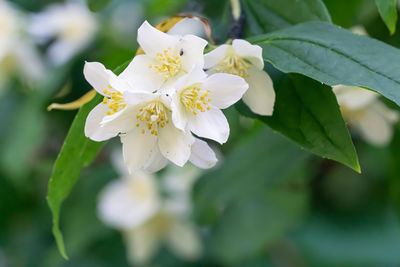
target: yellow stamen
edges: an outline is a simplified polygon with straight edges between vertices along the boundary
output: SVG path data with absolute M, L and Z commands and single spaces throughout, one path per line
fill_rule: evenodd
M 231 73 L 229 74 L 237 75 L 243 78 L 247 77 L 249 74 L 248 75 L 248 70 L 250 66 L 248 62 L 244 59 L 236 54 L 234 50 L 231 48 L 228 52 L 225 58 L 220 62 L 218 67 L 214 69 L 217 71 L 215 72 Z
M 142 108 L 140 108 L 136 116 L 137 120 L 136 126 L 138 127 L 142 125 L 142 131 L 143 135 L 147 130 L 151 134 L 157 136 L 158 134 L 158 127 L 163 128 L 169 121 L 167 118 L 167 109 L 163 103 L 157 100 L 146 103 Z M 144 121 L 147 123 L 143 124 L 139 123 Z
M 164 79 L 167 80 L 171 78 L 177 74 L 180 70 L 181 68 L 182 62 L 179 55 L 175 54 L 172 53 L 172 48 L 168 46 L 168 49 L 164 50 L 163 53 L 157 53 L 156 58 L 156 60 L 160 63 L 157 65 L 149 65 L 150 70 L 151 69 L 155 69 L 156 73 L 163 75 Z
M 192 86 L 187 88 L 182 91 L 180 96 L 181 100 L 187 111 L 192 111 L 193 115 L 197 115 L 197 110 L 201 112 L 205 112 L 206 110 L 205 108 L 211 100 L 211 98 L 205 99 L 211 91 L 202 89 L 196 85 Z M 209 110 L 209 108 L 206 109 Z

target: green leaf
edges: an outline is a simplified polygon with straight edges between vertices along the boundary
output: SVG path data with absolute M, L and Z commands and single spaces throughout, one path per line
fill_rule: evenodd
M 275 85 L 276 99 L 273 116 L 259 116 L 253 113 L 243 104 L 237 106 L 243 114 L 260 120 L 273 129 L 279 132 L 302 147 L 320 156 L 335 160 L 342 163 L 359 172 L 360 172 L 360 167 L 355 149 L 347 129 L 340 112 L 336 98 L 330 87 L 324 85 L 306 77 L 299 75 L 292 75 L 285 78 Z
M 396 30 L 397 14 L 397 0 L 375 0 L 380 15 L 385 23 L 391 34 L 394 34 Z
M 102 142 L 94 142 L 84 136 L 84 130 L 86 119 L 89 113 L 96 105 L 102 101 L 102 95 L 96 95 L 92 100 L 80 108 L 73 122 L 59 154 L 54 165 L 48 187 L 47 200 L 53 216 L 53 234 L 56 240 L 59 251 L 64 258 L 68 259 L 66 252 L 62 234 L 59 225 L 60 210 L 62 204 L 69 194 L 78 178 L 82 168 L 90 164 L 96 156 L 104 143 Z M 129 65 L 130 59 L 115 69 L 114 73 L 119 74 Z
M 300 231 L 294 237 L 294 246 L 298 249 L 298 253 L 303 256 L 303 262 L 304 266 L 325 266 L 329 267 L 346 266 L 362 267 L 367 266 L 400 266 L 400 256 L 398 248 L 400 247 L 400 226 L 399 221 L 391 210 L 377 211 L 369 208 L 367 213 L 362 214 L 350 213 L 345 216 L 332 212 L 316 213 L 305 223 Z
M 277 240 L 302 219 L 307 209 L 308 192 L 304 188 L 305 179 L 294 172 L 309 158 L 310 154 L 300 149 L 284 139 L 263 127 L 253 136 L 236 148 L 224 161 L 220 167 L 204 175 L 195 186 L 194 193 L 195 214 L 198 220 L 203 223 L 213 223 L 211 235 L 211 251 L 215 257 L 228 264 L 241 260 L 260 251 Z M 222 209 L 222 214 L 217 215 Z
M 94 142 L 84 136 L 84 129 L 86 118 L 89 113 L 102 99 L 101 95 L 96 95 L 96 97 L 82 107 L 78 112 L 72 124 L 68 134 L 65 140 L 61 151 L 56 160 L 49 183 L 48 188 L 47 200 L 53 216 L 53 232 L 61 255 L 66 259 L 68 258 L 65 249 L 62 234 L 59 227 L 59 221 L 61 205 L 68 195 L 79 176 L 81 169 L 91 163 L 98 153 L 103 144 L 102 142 Z
M 322 21 L 331 22 L 330 16 L 324 4 L 321 0 L 305 0 L 301 1 L 295 0 L 242 0 L 243 10 L 246 16 L 247 28 L 248 26 L 250 34 L 260 34 L 288 27 L 304 22 L 311 21 Z
M 366 1 L 362 0 L 324 0 L 324 3 L 329 11 L 332 19 L 333 24 L 341 26 L 345 28 L 349 28 L 354 25 L 354 21 L 359 21 L 360 17 L 364 14 L 361 11 L 361 6 Z M 342 8 L 345 6 L 347 8 Z
M 330 85 L 342 84 L 352 86 L 360 86 L 372 89 L 400 105 L 400 50 L 376 40 L 364 36 L 360 36 L 336 26 L 321 22 L 309 22 L 268 34 L 255 37 L 250 41 L 263 47 L 263 57 L 281 71 L 288 73 L 299 73 L 310 77 L 323 83 Z
M 102 10 L 108 5 L 111 0 L 87 0 L 87 2 L 89 9 L 93 12 L 98 12 Z

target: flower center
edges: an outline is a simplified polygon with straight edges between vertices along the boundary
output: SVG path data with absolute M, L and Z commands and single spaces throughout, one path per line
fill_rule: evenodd
M 250 66 L 244 59 L 239 56 L 234 52 L 229 52 L 225 58 L 219 63 L 219 67 L 216 68 L 216 72 L 230 73 L 231 74 L 239 76 L 243 78 L 247 77 L 248 75 L 248 70 Z
M 126 105 L 124 98 L 120 92 L 110 91 L 107 89 L 103 89 L 103 93 L 106 95 L 108 95 L 103 98 L 103 102 L 102 103 L 107 105 L 110 110 L 111 111 L 107 111 L 107 115 L 111 115 L 114 114 L 127 106 Z M 113 88 L 110 85 L 109 84 L 109 89 Z
M 179 56 L 180 55 L 173 55 L 171 52 L 171 47 L 168 47 L 168 49 L 164 50 L 163 53 L 157 53 L 157 55 L 156 60 L 160 63 L 156 65 L 149 65 L 150 70 L 151 68 L 155 69 L 156 73 L 164 75 L 164 79 L 167 80 L 172 77 L 176 75 L 176 74 L 181 68 L 182 62 Z
M 138 127 L 142 126 L 142 134 L 145 134 L 146 130 L 147 130 L 152 134 L 156 136 L 158 135 L 158 127 L 162 128 L 169 123 L 169 119 L 167 117 L 167 109 L 163 103 L 157 100 L 148 103 L 143 106 L 139 110 L 138 114 L 136 115 L 137 121 L 136 126 Z
M 210 110 L 210 106 L 209 108 L 208 104 L 211 100 L 211 98 L 207 98 L 207 97 L 210 91 L 208 90 L 202 90 L 198 87 L 196 86 L 192 86 L 188 88 L 187 88 L 182 91 L 180 96 L 181 100 L 185 107 L 187 111 L 191 111 L 194 115 L 197 115 L 197 111 L 204 112 L 206 111 L 204 110 Z

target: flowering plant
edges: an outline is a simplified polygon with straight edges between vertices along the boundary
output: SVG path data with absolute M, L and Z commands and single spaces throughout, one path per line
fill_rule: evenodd
M 323 158 L 317 169 L 328 169 L 336 161 L 361 174 L 361 167 L 351 134 L 377 146 L 387 146 L 392 140 L 398 119 L 398 106 L 400 102 L 400 53 L 398 49 L 369 37 L 358 35 L 333 24 L 324 2 L 320 0 L 301 1 L 245 0 L 231 0 L 229 4 L 230 28 L 220 32 L 214 21 L 192 15 L 181 15 L 172 17 L 154 27 L 146 19 L 137 30 L 138 52 L 115 70 L 108 69 L 105 64 L 95 61 L 85 61 L 82 74 L 94 92 L 74 103 L 80 107 L 54 167 L 48 190 L 48 200 L 53 216 L 53 230 L 61 255 L 67 257 L 59 225 L 60 207 L 75 183 L 82 168 L 91 163 L 107 140 L 119 138 L 122 148 L 117 164 L 123 165 L 122 178 L 108 186 L 100 197 L 99 216 L 104 222 L 122 231 L 131 263 L 146 264 L 161 245 L 166 244 L 177 256 L 187 260 L 194 259 L 203 253 L 199 232 L 186 218 L 194 216 L 206 225 L 214 223 L 211 251 L 224 264 L 237 263 L 273 244 L 276 240 L 271 232 L 256 231 L 273 220 L 276 233 L 290 231 L 302 217 L 291 209 L 307 211 L 307 182 L 296 168 L 315 155 Z M 206 177 L 196 182 L 193 203 L 187 192 L 168 191 L 168 186 L 158 184 L 157 179 L 166 179 L 165 172 L 172 168 L 178 169 L 193 168 Z M 199 36 L 172 28 L 187 19 L 199 20 L 205 28 L 205 35 Z M 387 12 L 381 11 L 394 8 L 377 1 L 379 11 L 390 30 L 394 27 Z M 231 234 L 242 232 L 253 242 L 232 242 Z M 174 208 L 180 205 L 188 207 L 184 213 L 177 212 Z M 177 240 L 177 236 L 186 237 L 187 247 Z M 278 136 L 266 130 L 264 125 L 277 132 Z M 280 135 L 291 141 L 278 139 Z M 224 156 L 231 148 L 233 152 Z

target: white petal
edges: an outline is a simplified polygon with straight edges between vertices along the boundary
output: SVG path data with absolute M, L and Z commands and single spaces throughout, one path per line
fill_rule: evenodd
M 206 80 L 207 76 L 207 75 L 203 70 L 201 66 L 197 65 L 189 72 L 189 73 L 181 77 L 175 82 L 173 86 L 176 91 L 180 91 L 189 87 L 195 84 L 202 83 Z
M 205 141 L 195 138 L 195 142 L 192 144 L 191 151 L 191 155 L 189 159 L 190 162 L 200 168 L 206 169 L 211 168 L 216 165 L 217 161 L 218 161 L 214 152 Z
M 126 133 L 130 131 L 131 129 L 135 128 L 136 122 L 136 115 L 138 112 L 138 108 L 135 106 L 129 106 L 114 114 L 105 116 L 101 122 L 101 126 L 105 131 L 112 132 Z
M 379 97 L 379 95 L 372 91 L 358 87 L 352 86 L 337 85 L 333 87 L 333 91 L 337 98 L 339 105 L 347 109 L 354 110 L 362 108 L 367 106 Z
M 128 229 L 140 226 L 157 213 L 160 205 L 157 188 L 154 177 L 144 173 L 136 173 L 130 177 L 111 182 L 103 191 L 100 196 L 99 208 L 98 213 L 100 218 L 106 223 L 119 229 Z
M 243 97 L 243 100 L 249 107 L 253 112 L 260 115 L 267 116 L 272 115 L 275 101 L 275 92 L 273 87 L 273 83 L 270 77 L 265 71 L 256 69 L 255 67 L 251 66 L 249 70 L 249 76 L 245 78 L 249 85 L 249 88 Z
M 358 128 L 361 134 L 365 139 L 368 142 L 374 145 L 379 146 L 384 146 L 388 144 L 391 140 L 393 133 L 393 129 L 392 124 L 388 121 L 378 112 L 377 112 L 372 108 L 368 108 L 363 115 L 357 122 L 354 126 Z
M 219 64 L 225 57 L 227 53 L 228 48 L 230 48 L 230 46 L 225 44 L 218 47 L 212 51 L 204 55 L 204 68 L 207 69 L 214 67 L 214 66 Z
M 161 243 L 162 239 L 154 225 L 147 223 L 140 227 L 136 228 L 124 233 L 124 239 L 126 244 L 127 250 L 127 255 L 130 262 L 135 265 L 144 265 L 149 262 L 154 255 L 157 251 Z
M 200 137 L 202 137 L 214 140 L 222 144 L 226 142 L 229 136 L 229 125 L 225 116 L 222 111 L 217 108 L 210 105 L 211 109 L 204 112 L 200 112 L 195 115 L 192 114 L 190 117 L 189 127 L 192 132 Z
M 84 69 L 84 75 L 86 79 L 95 90 L 99 93 L 103 95 L 104 95 L 103 90 L 105 89 L 109 89 L 110 78 L 115 77 L 115 74 L 109 70 L 106 69 L 103 64 L 96 62 L 85 62 Z
M 204 63 L 204 59 L 203 55 L 204 53 L 204 49 L 208 42 L 205 40 L 194 35 L 185 35 L 181 40 L 179 44 L 179 51 L 182 62 L 182 66 L 183 70 L 187 72 L 191 71 L 194 66 L 199 66 L 203 69 Z
M 164 156 L 178 166 L 182 166 L 186 163 L 190 156 L 191 150 L 191 146 L 194 141 L 194 139 L 192 135 L 176 128 L 172 122 L 170 122 L 165 125 L 165 127 L 160 129 L 158 145 L 161 152 Z
M 261 47 L 257 45 L 253 45 L 247 41 L 245 40 L 240 39 L 236 39 L 232 41 L 232 46 L 236 53 L 241 57 L 250 61 L 257 69 L 262 70 L 264 67 L 264 61 L 262 55 L 262 49 Z
M 212 75 L 203 83 L 202 88 L 210 90 L 209 97 L 213 105 L 221 109 L 224 109 L 230 106 L 240 100 L 248 88 L 247 82 L 242 78 L 238 76 L 224 73 L 217 73 Z
M 157 137 L 147 132 L 143 135 L 139 127 L 134 127 L 130 132 L 124 135 L 121 135 L 121 140 L 123 147 L 123 154 L 124 160 L 129 169 L 130 173 L 132 173 L 140 169 L 149 161 L 155 147 L 157 139 Z
M 161 53 L 169 47 L 173 48 L 176 46 L 179 40 L 179 37 L 173 36 L 162 32 L 158 30 L 152 26 L 146 21 L 138 28 L 138 35 L 137 39 L 139 44 L 146 54 L 152 57 L 156 57 L 156 53 Z
M 172 115 L 172 121 L 176 128 L 183 131 L 186 129 L 188 121 L 185 108 L 182 103 L 180 98 L 180 94 L 177 92 L 172 95 L 171 107 Z
M 175 254 L 183 259 L 190 260 L 194 260 L 201 256 L 202 252 L 202 246 L 199 234 L 198 234 L 194 225 L 188 223 L 180 222 L 176 220 L 173 224 L 169 233 L 168 234 L 168 239 L 167 239 L 169 246 L 175 253 Z
M 163 75 L 157 74 L 155 68 L 148 68 L 152 65 L 158 63 L 153 59 L 146 55 L 139 55 L 134 57 L 130 64 L 128 66 L 119 76 L 120 78 L 124 79 L 129 83 L 132 90 L 146 91 L 151 92 L 159 90 L 164 81 Z
M 61 40 L 56 41 L 50 45 L 47 51 L 48 58 L 54 65 L 59 66 L 66 63 L 69 60 L 73 57 L 81 50 L 81 46 L 71 43 L 66 40 L 59 39 Z
M 384 119 L 393 124 L 399 121 L 400 117 L 400 115 L 398 111 L 393 110 L 389 108 L 383 103 L 379 101 L 380 102 L 376 102 L 373 106 L 373 109 L 381 115 Z
M 101 126 L 101 122 L 104 118 L 106 116 L 106 112 L 109 111 L 109 110 L 105 104 L 101 103 L 91 110 L 91 111 L 88 115 L 85 125 L 85 136 L 88 137 L 94 141 L 98 141 L 98 142 L 106 140 L 116 136 L 119 132 L 117 131 L 110 131 L 110 129 L 105 129 Z
M 149 172 L 149 173 L 153 173 L 158 171 L 164 168 L 168 163 L 168 159 L 165 158 L 161 153 L 158 148 L 158 146 L 156 146 L 151 155 L 150 158 L 145 164 L 143 168 L 143 170 Z
M 158 97 L 158 95 L 143 91 L 142 92 L 138 91 L 134 92 L 130 91 L 125 91 L 124 94 L 124 98 L 127 104 L 128 103 L 130 105 L 137 105 L 143 103 L 149 102 L 153 100 Z

